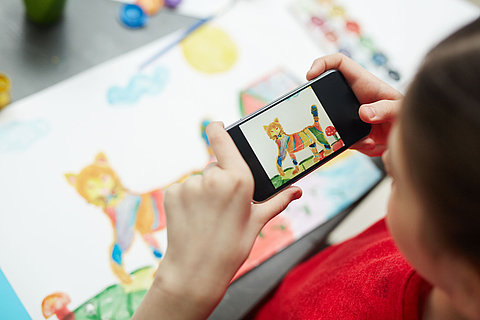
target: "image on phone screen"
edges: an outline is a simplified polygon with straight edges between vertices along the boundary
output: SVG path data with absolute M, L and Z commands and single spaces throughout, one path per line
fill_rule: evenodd
M 299 92 L 246 122 L 240 124 L 239 127 L 255 154 L 275 189 L 280 187 L 299 174 L 303 172 L 345 145 L 342 139 L 311 86 L 308 86 Z

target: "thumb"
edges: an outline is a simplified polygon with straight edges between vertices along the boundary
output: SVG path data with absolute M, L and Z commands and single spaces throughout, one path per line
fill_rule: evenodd
M 302 191 L 299 187 L 293 186 L 281 192 L 271 199 L 263 203 L 254 205 L 252 214 L 257 216 L 264 224 L 281 212 L 293 201 L 301 197 L 302 195 Z
M 362 121 L 373 124 L 377 124 L 387 122 L 392 122 L 396 117 L 399 111 L 400 107 L 400 100 L 382 100 L 369 104 L 365 104 L 360 107 L 359 111 L 359 115 Z

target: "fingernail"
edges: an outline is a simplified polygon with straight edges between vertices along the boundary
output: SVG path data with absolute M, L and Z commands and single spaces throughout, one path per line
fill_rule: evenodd
M 294 200 L 295 200 L 299 199 L 302 195 L 302 191 L 301 189 L 297 189 L 295 193 L 294 194 Z
M 373 107 L 364 107 L 364 109 L 368 117 L 368 118 L 372 120 L 374 117 L 375 119 L 375 111 Z

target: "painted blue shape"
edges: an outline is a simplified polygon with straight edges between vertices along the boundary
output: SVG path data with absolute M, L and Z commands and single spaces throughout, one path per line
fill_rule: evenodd
M 158 250 L 157 249 L 153 249 L 153 253 L 156 258 L 162 258 L 163 254 Z
M 0 126 L 0 153 L 17 152 L 25 151 L 26 150 L 39 140 L 45 137 L 50 131 L 50 125 L 45 120 L 37 119 L 38 120 L 24 121 L 14 121 Z
M 203 120 L 201 124 L 201 135 L 203 139 L 207 145 L 207 146 L 211 146 L 210 145 L 207 134 L 206 133 L 206 128 L 210 123 L 212 121 L 208 120 Z
M 112 253 L 112 260 L 114 261 L 119 265 L 121 265 L 122 261 L 122 251 L 119 245 L 116 243 L 113 248 Z
M 161 93 L 169 80 L 170 75 L 168 70 L 163 67 L 157 67 L 151 75 L 141 74 L 135 74 L 130 80 L 126 87 L 122 87 L 116 86 L 110 87 L 107 93 L 107 97 L 108 103 L 112 106 L 124 106 L 133 105 L 139 101 L 141 97 L 148 94 L 153 95 Z
M 27 319 L 32 319 L 29 315 L 21 302 L 15 292 L 6 278 L 1 269 L 0 270 L 0 302 L 1 318 L 4 319 L 22 320 Z
M 349 206 L 377 183 L 383 176 L 382 172 L 376 166 L 367 156 L 356 154 L 355 156 L 351 156 L 337 163 L 333 166 L 323 170 L 318 170 L 316 174 L 330 181 L 328 188 L 323 191 L 328 198 L 335 204 L 331 212 L 327 213 L 328 218 L 332 217 L 339 212 Z

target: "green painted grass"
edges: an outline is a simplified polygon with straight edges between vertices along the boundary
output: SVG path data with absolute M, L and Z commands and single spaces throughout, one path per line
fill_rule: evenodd
M 274 187 L 277 188 L 286 183 L 290 180 L 295 176 L 309 168 L 314 164 L 313 160 L 314 156 L 313 155 L 309 157 L 300 162 L 299 164 L 300 172 L 295 175 L 292 174 L 294 168 L 292 167 L 291 167 L 284 169 L 285 174 L 283 177 L 278 174 L 276 175 L 270 179 Z

